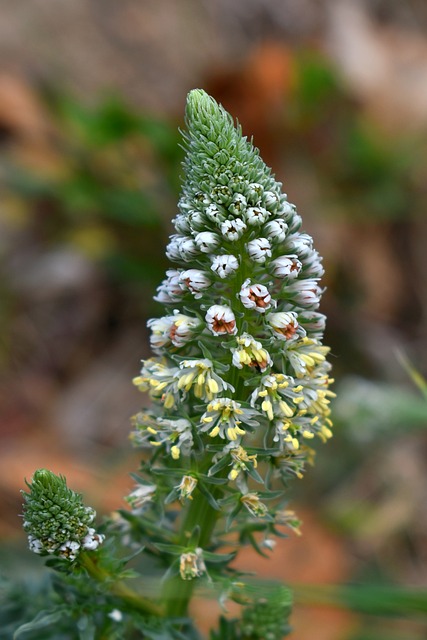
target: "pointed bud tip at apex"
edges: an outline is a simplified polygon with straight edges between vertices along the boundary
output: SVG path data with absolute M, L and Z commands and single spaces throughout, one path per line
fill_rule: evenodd
M 217 103 L 215 99 L 202 89 L 193 89 L 187 94 L 186 115 L 188 121 L 206 120 L 212 118 L 222 118 L 226 116 L 226 112 L 221 105 Z

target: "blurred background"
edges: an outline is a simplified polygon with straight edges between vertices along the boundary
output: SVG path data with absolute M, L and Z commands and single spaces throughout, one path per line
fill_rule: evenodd
M 427 5 L 424 0 L 165 0 L 0 1 L 0 539 L 1 573 L 17 575 L 35 570 L 20 527 L 20 489 L 36 468 L 44 466 L 61 473 L 103 514 L 124 505 L 121 497 L 133 488 L 128 472 L 137 469 L 139 457 L 128 444 L 129 417 L 139 409 L 142 398 L 130 383 L 147 351 L 146 319 L 162 311 L 151 299 L 167 265 L 163 254 L 179 194 L 182 153 L 179 144 L 186 93 L 202 86 L 236 116 L 297 207 L 325 262 L 327 290 L 320 309 L 329 316 L 326 344 L 331 345 L 338 398 L 334 404 L 336 436 L 327 447 L 318 448 L 316 467 L 290 488 L 291 505 L 304 521 L 302 538 L 292 537 L 276 548 L 275 561 L 258 560 L 245 551 L 239 565 L 301 587 L 293 618 L 295 640 L 426 640 L 426 601 L 408 616 L 385 595 L 383 611 L 368 611 L 374 587 L 395 587 L 404 600 L 412 587 L 427 585 L 427 392 L 422 378 L 427 374 Z M 366 605 L 344 588 L 333 606 L 322 607 L 306 586 L 351 584 L 365 585 Z

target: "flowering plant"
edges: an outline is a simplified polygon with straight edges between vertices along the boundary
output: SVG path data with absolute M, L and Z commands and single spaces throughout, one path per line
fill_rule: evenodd
M 271 583 L 257 589 L 230 565 L 242 545 L 251 544 L 259 554 L 274 548 L 274 536 L 284 536 L 285 527 L 298 531 L 298 520 L 288 508 L 282 484 L 293 476 L 301 478 L 314 453 L 309 444 L 316 436 L 325 442 L 331 435 L 328 348 L 322 345 L 325 317 L 317 311 L 322 291 L 319 281 L 324 271 L 310 236 L 300 231 L 301 219 L 253 145 L 245 138 L 228 113 L 202 90 L 193 90 L 188 96 L 186 116 L 184 180 L 175 229 L 165 252 L 173 264 L 154 298 L 167 309 L 161 317 L 148 321 L 153 357 L 145 360 L 134 384 L 151 398 L 151 406 L 133 417 L 132 443 L 147 451 L 133 491 L 127 498 L 129 507 L 95 533 L 93 510 L 84 506 L 79 496 L 66 487 L 64 479 L 42 469 L 36 472 L 25 496 L 24 525 L 32 551 L 50 556 L 52 566 L 94 584 L 99 611 L 90 621 L 94 634 L 75 637 L 133 637 L 138 630 L 147 638 L 200 638 L 187 613 L 195 587 L 203 586 L 218 595 L 223 605 L 229 598 L 242 604 L 241 620 L 222 619 L 212 638 L 277 640 L 285 635 L 291 598 L 288 589 Z M 142 576 L 142 595 L 129 586 L 126 562 L 116 548 L 125 545 L 146 557 L 163 577 L 159 585 Z M 68 613 L 78 627 L 82 620 L 78 607 Z M 122 624 L 120 635 L 114 635 L 117 624 Z

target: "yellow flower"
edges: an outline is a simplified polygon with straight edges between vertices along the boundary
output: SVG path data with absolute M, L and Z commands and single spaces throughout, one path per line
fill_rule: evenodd
M 263 517 L 268 514 L 268 509 L 266 505 L 260 501 L 257 493 L 253 492 L 254 493 L 248 493 L 242 496 L 240 499 L 242 503 L 251 514 L 257 517 Z
M 184 475 L 181 480 L 180 484 L 175 487 L 179 493 L 179 498 L 182 503 L 187 499 L 192 500 L 192 494 L 197 485 L 197 479 L 191 476 Z
M 245 366 L 253 367 L 262 373 L 273 364 L 270 356 L 267 350 L 265 350 L 260 342 L 255 340 L 251 335 L 245 333 L 237 338 L 238 347 L 231 350 L 233 355 L 232 360 L 233 365 L 240 369 L 241 369 Z
M 202 576 L 206 571 L 206 567 L 203 558 L 203 552 L 201 548 L 196 548 L 195 552 L 187 552 L 180 555 L 180 575 L 183 580 L 190 580 Z
M 244 435 L 246 431 L 240 427 L 240 424 L 253 425 L 257 424 L 253 419 L 255 411 L 241 407 L 241 404 L 229 398 L 219 398 L 211 402 L 207 407 L 207 411 L 201 416 L 201 431 L 205 432 L 209 431 L 209 436 L 214 437 L 219 436 L 224 439 L 226 438 L 231 441 L 237 441 L 239 437 Z
M 197 360 L 185 360 L 180 363 L 180 367 L 174 377 L 178 379 L 177 388 L 187 393 L 192 389 L 195 397 L 205 401 L 212 401 L 215 396 L 225 390 L 230 389 L 234 391 L 233 387 L 227 383 L 218 375 L 213 370 L 213 363 L 208 359 L 201 359 Z

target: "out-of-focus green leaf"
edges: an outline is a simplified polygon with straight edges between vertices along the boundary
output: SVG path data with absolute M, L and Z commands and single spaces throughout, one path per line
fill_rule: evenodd
M 45 629 L 54 625 L 67 616 L 67 611 L 65 607 L 61 609 L 56 609 L 54 612 L 42 611 L 31 621 L 20 626 L 15 632 L 13 636 L 14 640 L 24 637 L 27 633 L 31 633 L 35 631 L 39 632 L 40 630 Z
M 425 378 L 416 370 L 408 359 L 402 352 L 398 352 L 397 356 L 400 362 L 411 378 L 414 383 L 422 393 L 427 400 L 427 382 Z
M 427 589 L 389 586 L 377 586 L 369 584 L 361 585 L 342 585 L 338 586 L 326 585 L 297 585 L 293 587 L 296 602 L 307 604 L 324 605 L 332 605 L 349 609 L 357 612 L 376 616 L 399 617 L 421 616 L 427 618 Z
M 425 429 L 427 424 L 427 404 L 424 399 L 419 397 L 410 391 L 389 384 L 374 382 L 362 378 L 348 377 L 340 385 L 334 405 L 334 413 L 336 418 L 345 424 L 354 439 L 361 441 L 369 441 L 381 434 L 392 431 L 403 432 L 410 430 Z

